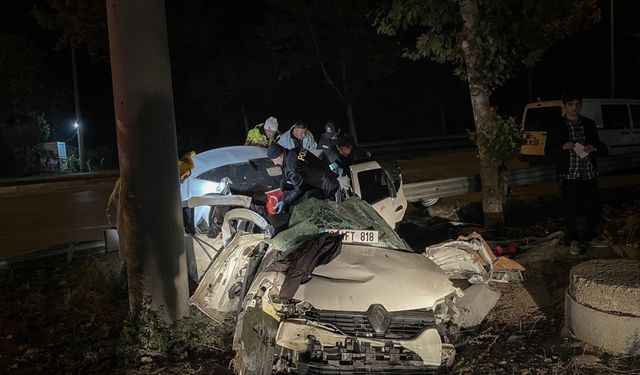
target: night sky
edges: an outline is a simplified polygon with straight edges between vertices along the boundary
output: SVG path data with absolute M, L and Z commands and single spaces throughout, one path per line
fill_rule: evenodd
M 195 12 L 184 2 L 168 0 L 167 5 L 177 130 L 180 153 L 192 149 L 202 151 L 209 148 L 242 143 L 245 134 L 241 111 L 220 92 L 215 92 L 215 76 L 207 85 L 199 84 L 200 74 L 216 61 L 242 61 L 261 51 L 253 47 L 269 9 L 268 1 L 217 2 L 195 1 L 200 8 Z M 414 62 L 401 60 L 393 73 L 374 82 L 356 99 L 354 115 L 362 143 L 395 139 L 409 139 L 446 134 L 460 134 L 473 127 L 467 85 L 454 76 L 452 67 L 426 61 Z M 580 88 L 586 97 L 609 97 L 609 1 L 599 1 L 603 19 L 588 31 L 575 38 L 562 41 L 546 52 L 532 74 L 532 97 L 546 100 L 557 99 L 565 88 Z M 28 37 L 36 44 L 41 64 L 39 76 L 41 91 L 32 106 L 45 115 L 54 130 L 52 137 L 60 141 L 73 137 L 74 106 L 69 51 L 53 49 L 60 32 L 42 29 L 30 13 L 32 7 L 45 1 L 2 1 L 0 8 L 0 32 Z M 252 126 L 273 115 L 279 119 L 281 131 L 298 119 L 306 119 L 315 135 L 320 135 L 322 126 L 328 119 L 346 125 L 341 105 L 336 96 L 323 81 L 318 66 L 308 66 L 287 77 L 254 77 L 259 90 L 247 93 L 251 106 L 246 111 L 247 120 Z M 81 106 L 87 146 L 90 150 L 102 146 L 116 151 L 111 79 L 107 59 L 91 59 L 84 49 L 78 53 Z M 616 97 L 639 98 L 640 63 L 640 2 L 616 0 L 615 18 L 616 68 Z M 528 100 L 527 72 L 522 71 L 491 97 L 502 114 L 518 117 Z

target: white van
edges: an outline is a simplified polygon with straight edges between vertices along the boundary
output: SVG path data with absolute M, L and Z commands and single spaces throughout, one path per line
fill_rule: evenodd
M 635 152 L 640 152 L 640 100 L 630 99 L 583 99 L 582 115 L 595 121 L 600 139 L 606 147 L 604 151 L 599 150 L 600 155 L 616 155 Z M 562 100 L 528 103 L 523 112 L 522 123 L 526 140 L 521 149 L 520 156 L 522 160 L 536 161 L 543 158 L 548 126 L 562 116 Z

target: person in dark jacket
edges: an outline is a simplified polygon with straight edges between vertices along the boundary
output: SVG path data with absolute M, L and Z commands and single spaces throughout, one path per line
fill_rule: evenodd
M 350 166 L 356 164 L 371 160 L 371 156 L 370 152 L 357 146 L 352 137 L 348 134 L 342 134 L 336 141 L 336 146 L 340 155 L 336 162 L 343 172 L 343 175 L 348 172 Z
M 283 183 L 289 184 L 293 189 L 283 189 L 285 194 L 284 200 L 280 202 L 276 205 L 276 211 L 280 213 L 305 200 L 311 197 L 328 198 L 334 198 L 339 186 L 337 176 L 331 171 L 326 163 L 321 160 L 308 150 L 303 148 L 296 148 L 288 150 L 278 144 L 272 144 L 267 151 L 267 156 L 277 165 L 282 167 L 284 171 L 284 175 Z
M 320 137 L 317 144 L 317 148 L 320 150 L 323 150 L 324 157 L 327 162 L 330 166 L 335 163 L 339 156 L 336 146 L 336 141 L 341 133 L 341 127 L 330 121 L 325 124 L 325 131 Z
M 566 241 L 570 242 L 570 252 L 575 255 L 580 254 L 586 245 L 592 247 L 605 247 L 609 245 L 606 241 L 595 236 L 601 213 L 601 200 L 597 180 L 598 175 L 597 164 L 597 149 L 603 147 L 598 135 L 595 122 L 590 119 L 580 115 L 582 104 L 582 96 L 576 92 L 568 92 L 563 97 L 564 116 L 549 125 L 545 147 L 545 155 L 555 166 L 556 174 L 560 188 L 566 231 Z M 581 238 L 577 226 L 577 217 L 582 209 L 586 212 L 584 234 Z

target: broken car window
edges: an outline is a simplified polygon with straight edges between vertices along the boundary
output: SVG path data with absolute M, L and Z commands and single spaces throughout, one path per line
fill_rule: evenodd
M 196 178 L 215 182 L 219 182 L 226 177 L 232 181 L 230 188 L 231 192 L 235 194 L 246 194 L 271 190 L 279 186 L 282 175 L 276 175 L 273 173 L 274 167 L 273 163 L 267 158 L 261 159 L 252 159 L 247 162 L 225 165 L 211 169 L 197 176 Z
M 312 199 L 295 206 L 289 221 L 289 229 L 279 233 L 271 241 L 274 248 L 280 251 L 290 250 L 300 243 L 318 235 L 322 229 L 374 230 L 379 232 L 379 242 L 368 246 L 382 247 L 390 249 L 409 250 L 398 236 L 375 211 L 369 204 L 356 197 L 351 197 L 342 202 L 332 202 Z

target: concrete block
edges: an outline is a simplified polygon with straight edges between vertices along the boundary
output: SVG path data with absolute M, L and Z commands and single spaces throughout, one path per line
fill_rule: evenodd
M 618 315 L 600 311 L 580 304 L 567 292 L 565 295 L 565 316 L 567 328 L 579 339 L 590 344 L 600 348 L 608 353 L 620 355 L 640 355 L 640 317 Z
M 572 268 L 570 274 L 569 294 L 580 304 L 600 311 L 640 317 L 640 263 L 636 260 L 614 259 L 601 259 L 580 263 Z

